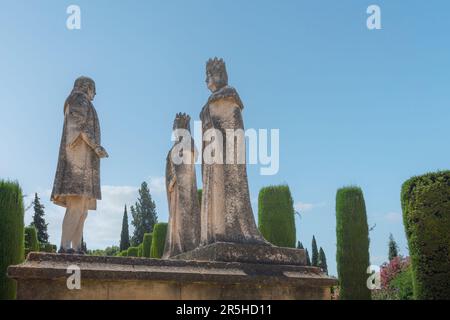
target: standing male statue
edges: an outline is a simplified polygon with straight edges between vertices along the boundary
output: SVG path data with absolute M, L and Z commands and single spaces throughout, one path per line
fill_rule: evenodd
M 224 60 L 215 58 L 208 60 L 206 68 L 206 83 L 212 93 L 202 111 L 200 117 L 202 121 L 203 141 L 202 153 L 203 157 L 202 167 L 203 181 L 203 194 L 201 206 L 201 244 L 206 245 L 218 242 L 225 242 L 270 245 L 261 235 L 256 225 L 250 201 L 249 191 L 245 159 L 245 141 L 242 111 L 244 107 L 236 90 L 228 85 L 228 77 Z
M 169 209 L 169 222 L 164 253 L 162 258 L 167 259 L 176 255 L 193 250 L 199 246 L 200 236 L 200 211 L 199 202 L 197 194 L 197 186 L 195 166 L 196 157 L 197 157 L 195 146 L 190 131 L 190 119 L 189 115 L 180 113 L 176 115 L 173 127 L 175 139 L 174 145 L 168 153 L 166 164 L 166 186 Z
M 60 253 L 82 253 L 82 240 L 84 224 L 89 210 L 96 210 L 97 200 L 101 200 L 100 177 L 100 159 L 109 156 L 101 144 L 99 120 L 92 102 L 96 94 L 95 82 L 91 79 L 86 77 L 80 77 L 75 82 L 73 90 L 66 100 L 64 107 L 64 124 L 60 147 L 58 163 L 51 199 L 56 204 L 66 208 L 62 231 Z

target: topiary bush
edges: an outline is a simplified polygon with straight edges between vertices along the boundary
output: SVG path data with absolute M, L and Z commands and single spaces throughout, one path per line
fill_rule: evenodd
M 144 233 L 143 244 L 143 257 L 150 258 L 151 247 L 153 234 L 151 233 L 146 233 L 145 235 Z
M 138 247 L 138 257 L 143 257 L 143 244 L 141 243 Z
M 127 257 L 128 255 L 128 250 L 122 250 L 124 251 L 120 251 L 119 254 L 118 252 L 116 256 L 121 257 Z
M 33 252 L 39 252 L 40 250 L 40 245 L 38 239 L 37 230 L 35 227 L 29 226 L 31 227 L 25 227 L 25 232 L 24 230 L 25 238 L 25 258 L 27 257 L 28 253 Z
M 127 251 L 127 256 L 130 257 L 138 257 L 139 249 L 138 247 L 129 247 Z
M 15 299 L 16 295 L 16 284 L 14 280 L 10 279 L 6 276 L 8 266 L 18 264 L 22 262 L 24 258 L 24 212 L 22 191 L 18 183 L 0 180 L 0 300 L 6 300 Z
M 258 226 L 261 233 L 268 241 L 277 246 L 295 248 L 296 242 L 295 211 L 294 212 L 293 202 L 290 190 L 287 185 L 282 185 L 278 186 L 271 186 L 260 189 L 258 203 Z
M 411 178 L 402 185 L 401 197 L 404 225 L 409 248 L 412 267 L 414 297 L 421 300 L 438 299 L 450 299 L 450 171 L 441 171 Z
M 150 254 L 151 258 L 161 258 L 163 254 L 166 240 L 166 237 L 168 225 L 167 223 L 157 223 L 154 227 L 153 232 L 153 236 L 151 246 L 151 250 Z
M 56 253 L 57 250 L 56 245 L 55 245 L 48 243 L 40 243 L 40 246 L 39 251 L 41 252 L 52 253 Z
M 338 276 L 340 284 L 340 299 L 347 300 L 371 300 L 371 293 L 367 286 L 367 281 L 368 277 L 367 270 L 370 265 L 369 260 L 369 242 L 367 218 L 364 198 L 362 190 L 358 187 L 346 187 L 338 190 L 336 197 L 336 222 L 337 250 L 336 255 Z

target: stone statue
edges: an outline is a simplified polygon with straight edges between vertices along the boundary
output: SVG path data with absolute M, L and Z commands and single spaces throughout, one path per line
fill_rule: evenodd
M 215 58 L 208 60 L 206 68 L 206 83 L 212 93 L 202 111 L 200 115 L 202 122 L 203 139 L 202 154 L 203 196 L 201 206 L 201 245 L 206 245 L 218 242 L 223 242 L 270 245 L 261 235 L 256 225 L 251 206 L 245 160 L 245 142 L 242 112 L 244 106 L 236 90 L 228 85 L 228 78 L 224 60 Z M 211 148 L 211 144 L 215 144 L 216 148 Z M 209 162 L 207 158 L 215 158 Z M 238 144 L 234 143 L 237 137 Z
M 89 210 L 96 210 L 97 200 L 101 200 L 100 177 L 100 159 L 109 156 L 101 144 L 99 120 L 92 102 L 96 94 L 95 82 L 91 79 L 86 77 L 80 77 L 75 82 L 73 90 L 66 100 L 64 107 L 64 124 L 55 179 L 51 199 L 56 204 L 66 208 L 66 212 L 63 223 L 60 253 L 82 253 L 82 240 L 84 224 Z
M 197 183 L 196 178 L 195 163 L 197 156 L 194 143 L 190 131 L 190 116 L 180 113 L 176 115 L 173 127 L 175 139 L 175 143 L 168 154 L 166 164 L 166 186 L 169 209 L 169 222 L 164 253 L 162 258 L 166 259 L 194 249 L 199 246 L 200 234 L 200 210 L 197 192 Z

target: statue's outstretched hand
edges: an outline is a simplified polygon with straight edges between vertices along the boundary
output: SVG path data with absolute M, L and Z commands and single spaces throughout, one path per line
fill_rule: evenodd
M 105 149 L 101 146 L 97 146 L 95 149 L 95 151 L 99 158 L 108 158 L 109 156 Z

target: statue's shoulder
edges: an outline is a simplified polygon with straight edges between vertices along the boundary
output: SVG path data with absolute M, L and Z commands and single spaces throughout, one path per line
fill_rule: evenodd
M 68 107 L 74 108 L 72 109 L 86 108 L 90 107 L 91 103 L 86 95 L 80 92 L 72 92 L 66 100 L 65 105 L 65 112 Z
M 242 109 L 244 108 L 243 104 L 237 91 L 235 88 L 227 85 L 221 89 L 216 92 L 212 93 L 208 100 L 208 102 L 204 108 L 205 109 L 209 104 L 221 99 L 231 99 L 235 100 L 236 104 Z

